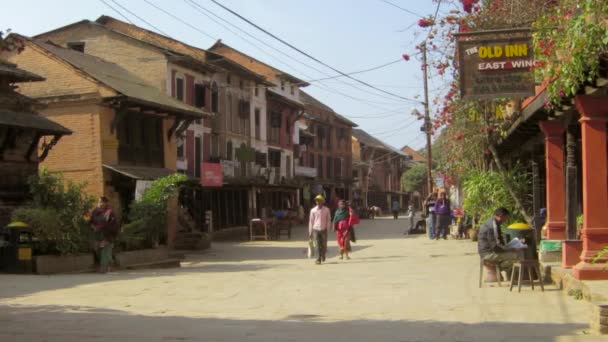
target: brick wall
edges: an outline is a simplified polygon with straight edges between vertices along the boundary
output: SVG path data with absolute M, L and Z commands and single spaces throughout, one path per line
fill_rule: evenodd
M 93 195 L 104 195 L 102 166 L 101 131 L 100 118 L 101 106 L 88 102 L 68 104 L 64 103 L 52 104 L 47 108 L 41 111 L 41 114 L 73 131 L 72 135 L 63 137 L 40 166 L 47 168 L 51 171 L 57 171 L 62 172 L 65 178 L 77 182 L 87 183 L 86 190 Z
M 96 56 L 115 63 L 137 75 L 151 84 L 166 93 L 171 93 L 167 91 L 168 83 L 167 61 L 165 55 L 156 49 L 142 42 L 110 32 L 103 28 L 87 23 L 83 23 L 62 30 L 49 33 L 42 36 L 41 39 L 50 40 L 59 45 L 66 47 L 68 42 L 85 42 L 85 53 Z

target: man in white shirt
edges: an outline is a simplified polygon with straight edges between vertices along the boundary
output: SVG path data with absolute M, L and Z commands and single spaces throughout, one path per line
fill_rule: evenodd
M 309 221 L 309 239 L 314 239 L 317 247 L 317 257 L 316 264 L 319 265 L 326 260 L 327 240 L 328 231 L 331 225 L 331 214 L 329 208 L 324 206 L 325 198 L 321 195 L 317 195 L 315 198 L 316 206 L 311 209 Z

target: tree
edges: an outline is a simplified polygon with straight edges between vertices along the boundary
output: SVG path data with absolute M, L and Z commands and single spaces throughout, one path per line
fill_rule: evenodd
M 426 174 L 427 170 L 426 165 L 417 163 L 401 175 L 401 187 L 403 191 L 410 192 L 416 191 L 421 189 L 421 187 L 425 184 L 426 180 Z

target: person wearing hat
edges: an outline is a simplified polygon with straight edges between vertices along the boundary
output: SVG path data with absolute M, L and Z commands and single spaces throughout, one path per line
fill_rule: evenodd
M 317 195 L 315 198 L 316 206 L 311 209 L 309 217 L 309 239 L 315 239 L 317 250 L 317 257 L 316 264 L 320 264 L 325 261 L 326 257 L 328 228 L 330 228 L 332 223 L 330 210 L 324 204 L 326 199 L 321 195 Z

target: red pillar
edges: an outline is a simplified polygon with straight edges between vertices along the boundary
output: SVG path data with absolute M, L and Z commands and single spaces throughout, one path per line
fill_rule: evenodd
M 566 236 L 565 207 L 565 188 L 564 167 L 564 137 L 565 126 L 559 121 L 541 121 L 539 125 L 545 137 L 545 153 L 546 175 L 546 187 L 547 217 L 546 230 L 547 238 L 551 240 L 565 240 Z
M 577 109 L 581 115 L 580 121 L 582 134 L 583 216 L 584 220 L 582 232 L 583 250 L 581 257 L 581 262 L 574 267 L 573 274 L 577 279 L 592 280 L 608 279 L 608 254 L 594 262 L 595 258 L 600 250 L 608 245 L 608 161 L 607 138 L 608 106 L 608 97 L 599 98 L 586 95 L 578 95 L 575 99 Z

